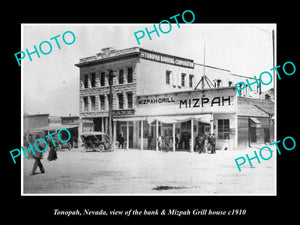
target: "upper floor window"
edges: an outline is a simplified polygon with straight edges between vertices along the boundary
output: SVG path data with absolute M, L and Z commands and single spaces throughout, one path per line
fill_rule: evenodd
M 119 78 L 118 82 L 119 84 L 123 84 L 124 82 L 124 71 L 125 70 L 121 69 L 119 71 Z
M 187 74 L 183 73 L 181 75 L 181 86 L 183 86 L 184 88 L 185 84 L 185 79 L 186 75 Z
M 83 96 L 83 106 L 85 107 L 83 107 L 85 112 L 88 111 L 89 107 L 88 98 L 86 95 L 84 98 Z
M 189 87 L 191 87 L 192 89 L 193 85 L 194 75 L 191 75 L 190 73 L 189 78 Z
M 123 98 L 123 94 L 118 94 L 119 108 L 119 109 L 123 109 L 123 101 L 124 103 Z
M 94 73 L 92 73 L 91 76 L 91 86 L 94 87 L 95 87 L 95 86 L 96 80 L 95 82 L 96 78 L 96 74 Z
M 88 80 L 88 75 L 85 75 L 84 78 L 84 88 L 88 88 L 88 84 L 89 78 Z
M 90 96 L 91 100 L 91 111 L 95 111 L 95 96 Z
M 100 95 L 100 110 L 105 110 L 105 96 L 104 95 Z
M 167 69 L 166 74 L 166 84 L 170 84 L 171 76 L 171 71 L 168 71 Z
M 131 92 L 128 92 L 127 95 L 127 108 L 129 108 L 129 109 L 133 107 L 133 96 Z
M 101 86 L 105 86 L 105 72 L 101 72 L 100 75 L 100 84 Z
M 132 83 L 133 81 L 133 70 L 130 66 L 130 68 L 128 68 L 127 79 L 127 83 Z

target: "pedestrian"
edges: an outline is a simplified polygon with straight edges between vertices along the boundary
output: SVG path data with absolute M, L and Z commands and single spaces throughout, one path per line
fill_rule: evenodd
M 200 137 L 199 132 L 198 134 L 195 138 L 194 147 L 194 151 L 201 149 L 200 148 L 200 142 L 199 141 Z
M 200 136 L 199 139 L 199 153 L 205 152 L 204 151 L 205 137 L 204 136 Z
M 176 144 L 178 149 L 181 149 L 182 147 L 182 142 L 181 135 L 179 131 L 177 131 L 175 141 L 176 139 Z
M 164 139 L 164 144 L 166 152 L 169 152 L 170 142 L 170 137 L 168 134 Z
M 119 147 L 118 145 L 119 149 L 121 145 L 122 150 L 124 147 L 124 143 L 125 139 L 124 138 L 123 133 L 120 133 L 119 140 Z
M 48 161 L 56 160 L 57 158 L 56 148 L 53 143 L 50 137 L 48 137 L 47 140 L 48 145 L 50 149 L 48 155 L 47 160 L 48 158 Z M 57 139 L 56 141 L 54 137 L 53 141 L 54 139 L 55 144 L 57 143 Z
M 152 150 L 152 138 L 151 134 L 148 134 L 148 150 Z
M 212 150 L 211 149 L 211 154 L 215 154 L 216 152 L 215 146 L 216 144 L 216 139 L 215 134 L 212 134 L 210 138 L 210 143 Z
M 158 147 L 159 150 L 162 150 L 162 137 L 160 134 L 157 139 Z
M 34 156 L 33 154 L 33 158 L 35 159 L 35 161 L 33 165 L 32 171 L 30 175 L 34 175 L 36 174 L 36 170 L 38 166 L 39 168 L 41 173 L 45 173 L 45 170 L 41 162 L 41 160 L 43 157 L 43 152 L 37 151 L 36 151 Z M 41 140 L 36 143 L 36 148 L 38 148 L 40 150 L 44 150 L 46 148 L 45 143 Z M 40 135 L 37 135 L 35 140 L 40 139 Z

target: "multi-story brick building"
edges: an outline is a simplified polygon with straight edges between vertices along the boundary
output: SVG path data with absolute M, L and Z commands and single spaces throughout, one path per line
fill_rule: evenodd
M 109 71 L 113 71 L 114 76 L 112 85 L 113 89 L 113 125 L 114 141 L 118 140 L 118 136 L 123 133 L 128 143 L 127 147 L 140 148 L 157 148 L 155 141 L 158 135 L 172 135 L 175 141 L 176 133 L 185 134 L 191 139 L 198 133 L 202 134 L 214 132 L 219 136 L 218 147 L 220 148 L 231 139 L 230 146 L 236 149 L 238 142 L 237 131 L 238 127 L 237 104 L 237 97 L 234 83 L 246 80 L 244 76 L 232 74 L 230 70 L 199 64 L 190 59 L 147 50 L 137 47 L 117 51 L 111 48 L 106 48 L 94 56 L 83 58 L 75 65 L 80 68 L 80 119 L 79 136 L 82 132 L 95 131 L 103 131 L 107 132 L 108 126 L 109 94 Z M 177 116 L 192 116 L 198 115 L 190 119 L 185 118 L 181 121 L 167 124 L 165 120 L 158 121 L 158 116 L 168 116 L 173 119 Z M 201 96 L 202 106 L 197 109 L 188 106 L 189 96 Z M 242 95 L 248 97 L 258 97 L 260 92 L 258 88 L 252 92 L 246 92 L 249 88 L 245 88 Z M 209 119 L 200 120 L 201 115 L 210 115 Z M 186 108 L 178 111 L 179 103 Z M 219 123 L 225 123 L 219 130 Z M 221 131 L 225 126 L 228 132 Z M 185 143 L 186 147 L 190 148 L 189 143 Z M 250 81 L 252 78 L 247 77 Z

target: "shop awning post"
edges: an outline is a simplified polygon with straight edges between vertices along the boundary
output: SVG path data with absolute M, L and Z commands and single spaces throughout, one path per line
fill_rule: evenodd
M 194 135 L 193 131 L 194 121 L 192 117 L 191 122 L 191 133 L 190 148 L 190 152 L 193 153 L 194 141 Z
M 156 151 L 158 151 L 158 130 L 159 132 L 158 125 L 158 121 L 156 118 L 156 138 L 155 136 L 156 140 L 155 138 L 156 142 L 155 140 L 156 146 Z
M 130 149 L 129 148 L 129 123 L 127 120 L 126 125 L 126 150 Z
M 173 152 L 175 152 L 176 145 L 175 138 L 175 123 L 173 123 L 173 128 L 172 133 L 173 131 L 172 135 L 173 139 Z
M 141 122 L 141 150 L 143 150 L 143 119 Z

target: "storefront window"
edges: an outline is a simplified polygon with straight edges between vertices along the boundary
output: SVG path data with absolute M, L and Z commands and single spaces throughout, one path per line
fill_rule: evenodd
M 218 139 L 229 140 L 229 119 L 219 119 L 218 122 Z

